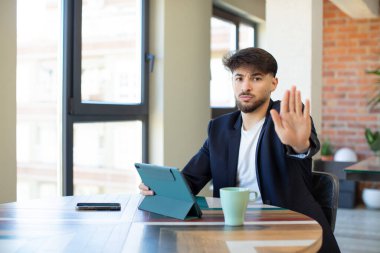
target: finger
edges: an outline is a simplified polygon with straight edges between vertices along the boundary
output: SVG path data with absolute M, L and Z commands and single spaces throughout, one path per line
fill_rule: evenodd
M 301 92 L 298 90 L 296 93 L 296 106 L 295 104 L 296 113 L 298 116 L 302 116 L 302 105 L 301 96 Z
M 303 112 L 303 116 L 305 119 L 310 118 L 310 103 L 309 99 L 306 99 L 305 103 L 305 107 Z
M 154 192 L 150 190 L 146 191 L 142 190 L 141 189 L 140 194 L 146 196 L 150 196 L 154 195 Z
M 295 86 L 292 86 L 291 91 L 290 89 L 289 104 L 289 112 L 295 112 L 295 95 L 296 91 L 295 90 Z
M 280 115 L 279 114 L 276 110 L 272 109 L 271 111 L 270 109 L 270 113 L 272 117 L 275 127 L 276 132 L 277 131 L 280 131 L 283 127 Z
M 144 183 L 140 183 L 139 188 L 140 190 L 145 191 L 149 190 L 149 186 L 148 188 Z
M 143 183 L 140 183 L 139 187 L 140 191 L 140 194 L 145 196 L 154 195 L 154 191 L 150 190 L 150 188 Z
M 281 102 L 281 106 L 280 113 L 287 113 L 289 110 L 289 90 L 286 90 L 284 94 L 283 98 Z

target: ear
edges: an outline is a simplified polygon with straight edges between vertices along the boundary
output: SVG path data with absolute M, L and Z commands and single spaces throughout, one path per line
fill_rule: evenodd
M 278 82 L 278 78 L 277 77 L 273 77 L 272 79 L 271 92 L 272 92 L 277 88 Z

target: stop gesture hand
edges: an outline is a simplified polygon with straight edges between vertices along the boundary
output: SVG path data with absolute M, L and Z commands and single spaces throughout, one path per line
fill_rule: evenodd
M 310 104 L 310 100 L 306 100 L 304 109 L 302 112 L 302 107 L 301 94 L 299 90 L 296 90 L 296 86 L 293 86 L 290 91 L 288 89 L 285 93 L 281 104 L 280 115 L 276 110 L 272 109 L 270 112 L 274 122 L 276 132 L 280 139 L 283 144 L 291 146 L 295 152 L 299 153 L 303 153 L 307 151 L 310 145 L 310 141 L 309 140 L 311 132 Z

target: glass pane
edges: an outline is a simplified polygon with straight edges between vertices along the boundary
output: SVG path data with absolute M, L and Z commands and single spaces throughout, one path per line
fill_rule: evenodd
M 244 24 L 240 24 L 239 29 L 239 48 L 241 49 L 255 46 L 254 43 L 254 28 L 251 26 Z
M 142 161 L 142 121 L 128 121 L 126 122 L 88 123 L 80 123 L 74 124 L 74 195 L 80 195 L 137 192 L 139 182 L 141 181 L 135 168 L 134 163 Z
M 17 199 L 20 200 L 53 196 L 57 196 L 57 175 L 58 161 L 57 127 L 60 123 L 57 114 L 57 104 L 58 98 L 61 94 L 59 75 L 58 48 L 61 29 L 61 2 L 57 0 L 17 0 L 17 82 L 16 86 L 17 94 Z
M 231 108 L 235 106 L 235 101 L 231 81 L 231 76 L 230 72 L 225 69 L 222 63 L 222 57 L 230 51 L 236 50 L 236 26 L 232 23 L 221 20 L 213 17 L 211 20 L 211 60 L 210 64 L 211 70 L 210 97 L 211 107 L 231 107 Z
M 140 0 L 116 0 L 111 1 L 99 0 L 83 0 L 82 7 L 82 71 L 81 82 L 82 88 L 81 93 L 83 102 L 90 102 L 92 101 L 112 103 L 135 104 L 141 103 L 141 6 Z

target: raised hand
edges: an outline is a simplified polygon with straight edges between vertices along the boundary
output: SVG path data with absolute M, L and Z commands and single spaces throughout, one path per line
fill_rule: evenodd
M 290 91 L 288 89 L 285 93 L 281 104 L 280 115 L 276 110 L 272 109 L 270 112 L 274 122 L 276 132 L 280 139 L 283 144 L 291 146 L 295 152 L 299 153 L 303 153 L 307 151 L 310 145 L 309 138 L 310 138 L 311 130 L 310 105 L 310 101 L 306 100 L 304 109 L 302 112 L 302 107 L 301 94 L 299 90 L 296 90 L 296 86 L 293 86 Z

